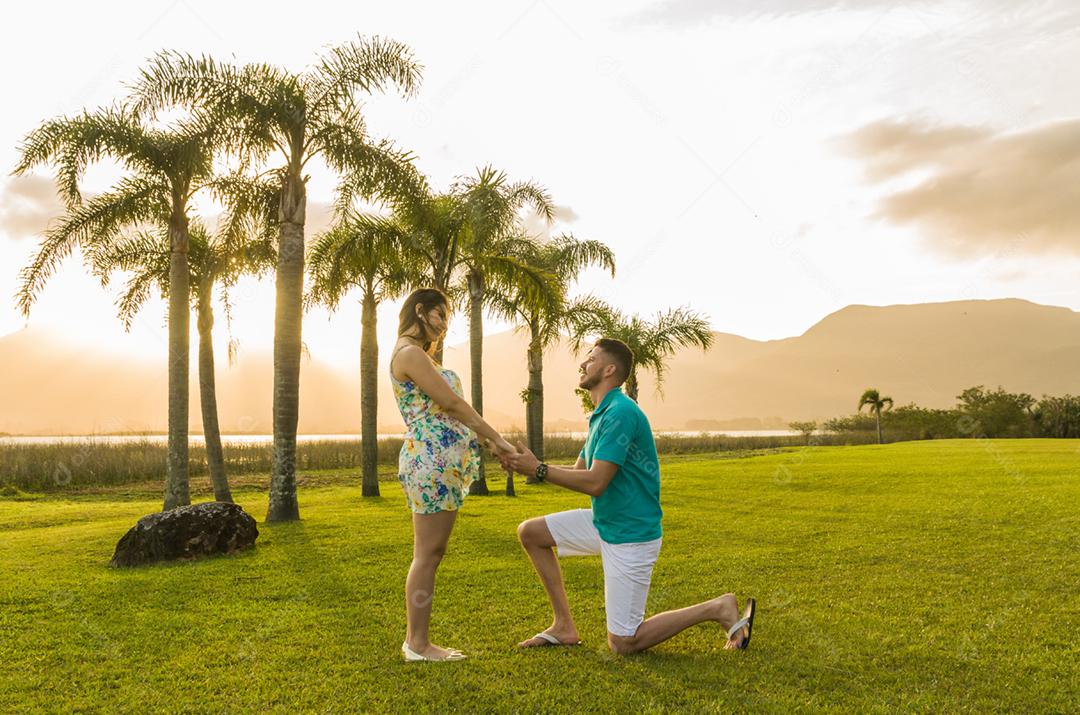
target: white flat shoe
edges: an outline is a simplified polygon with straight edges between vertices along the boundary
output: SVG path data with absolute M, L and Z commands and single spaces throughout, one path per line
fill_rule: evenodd
M 414 662 L 425 661 L 430 662 L 453 661 L 459 661 L 468 658 L 465 654 L 455 649 L 449 649 L 448 655 L 443 658 L 430 658 L 414 651 L 408 646 L 407 642 L 403 642 L 401 649 L 404 657 L 407 662 Z

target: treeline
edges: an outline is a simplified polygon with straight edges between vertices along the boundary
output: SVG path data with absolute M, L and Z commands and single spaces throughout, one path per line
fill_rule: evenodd
M 949 409 L 935 409 L 922 407 L 912 403 L 881 412 L 881 427 L 885 441 L 949 438 L 1029 438 L 1033 437 L 1056 438 L 1080 438 L 1080 395 L 1044 396 L 1037 401 L 1031 394 L 1009 392 L 1000 387 L 990 390 L 981 385 L 965 389 L 958 397 L 956 407 Z M 821 427 L 825 432 L 840 434 L 873 433 L 876 429 L 876 417 L 872 414 L 858 413 L 825 421 Z

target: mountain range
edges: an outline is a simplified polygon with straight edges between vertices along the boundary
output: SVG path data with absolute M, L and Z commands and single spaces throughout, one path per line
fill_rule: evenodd
M 1018 298 L 884 306 L 850 305 L 827 316 L 799 336 L 762 342 L 718 332 L 710 350 L 684 349 L 672 355 L 661 395 L 650 375 L 641 375 L 641 403 L 655 428 L 688 430 L 783 428 L 788 421 L 826 418 L 853 413 L 861 391 L 872 386 L 901 404 L 912 402 L 929 407 L 951 407 L 962 389 L 979 384 L 1035 394 L 1080 394 L 1080 313 L 1064 307 L 1038 305 Z M 0 431 L 15 434 L 75 434 L 166 429 L 166 366 L 86 349 L 30 327 L 0 338 Z M 300 433 L 354 433 L 359 431 L 359 374 L 335 369 L 314 355 L 304 360 L 301 376 Z M 234 433 L 271 432 L 272 355 L 251 351 L 230 368 L 219 355 L 217 377 L 222 431 Z M 485 415 L 501 430 L 524 425 L 524 408 L 519 395 L 527 381 L 524 334 L 508 331 L 484 337 Z M 545 353 L 546 428 L 553 430 L 584 430 L 586 419 L 576 394 L 578 357 L 563 343 Z M 401 432 L 401 425 L 382 363 L 379 390 L 381 432 Z M 468 348 L 464 343 L 446 348 L 445 364 L 458 372 L 469 395 Z M 191 429 L 201 431 L 194 355 L 192 361 Z

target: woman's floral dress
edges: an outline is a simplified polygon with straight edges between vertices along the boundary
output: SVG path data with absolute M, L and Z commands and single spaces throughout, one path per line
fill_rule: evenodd
M 427 514 L 459 509 L 462 505 L 469 486 L 479 475 L 480 448 L 476 433 L 448 413 L 411 381 L 398 382 L 391 373 L 391 381 L 398 406 L 406 425 L 406 431 L 399 457 L 399 480 L 402 485 L 409 508 L 416 513 Z M 446 368 L 436 367 L 457 395 L 464 397 L 460 379 L 455 372 Z

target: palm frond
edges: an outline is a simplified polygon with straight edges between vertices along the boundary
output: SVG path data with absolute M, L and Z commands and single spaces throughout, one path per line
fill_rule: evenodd
M 168 273 L 170 246 L 168 234 L 164 227 L 154 229 L 137 231 L 116 241 L 101 241 L 91 244 L 86 250 L 86 259 L 94 275 L 99 278 L 103 287 L 107 287 L 111 277 L 116 271 L 147 272 L 160 276 Z
M 194 111 L 200 125 L 215 127 L 223 143 L 239 151 L 262 154 L 274 147 L 286 153 L 286 147 L 278 135 L 284 122 L 296 119 L 295 106 L 287 100 L 283 87 L 296 82 L 283 70 L 270 64 L 252 63 L 240 67 L 227 63 L 221 63 L 206 55 L 198 57 L 175 51 L 164 51 L 157 54 L 140 72 L 140 76 L 131 87 L 133 111 L 141 115 L 149 115 L 178 105 Z
M 51 162 L 57 165 L 57 184 L 60 195 L 70 208 L 82 200 L 78 182 L 89 165 L 108 156 L 114 158 L 127 168 L 139 172 L 161 173 L 160 169 L 165 163 L 157 137 L 138 122 L 130 112 L 120 107 L 112 107 L 69 118 L 65 117 L 47 121 L 26 136 L 19 148 L 20 158 L 14 170 L 15 175 L 24 174 L 35 166 Z
M 423 67 L 415 60 L 411 49 L 402 43 L 376 36 L 369 39 L 359 35 L 356 40 L 332 48 L 323 55 L 315 66 L 302 80 L 309 94 L 312 115 L 328 114 L 351 105 L 357 92 L 368 94 L 382 90 L 389 84 L 395 84 L 406 98 L 414 94 L 420 83 Z
M 242 172 L 237 172 L 226 175 L 214 177 L 203 185 L 215 199 L 227 208 L 218 230 L 219 241 L 227 247 L 241 245 L 252 242 L 273 241 L 277 233 L 277 214 L 280 202 L 281 182 L 278 174 L 273 173 L 259 177 L 254 177 Z
M 357 200 L 380 201 L 393 205 L 425 191 L 425 182 L 413 164 L 414 157 L 411 153 L 398 150 L 389 140 L 371 142 L 357 126 L 343 124 L 322 126 L 314 137 L 319 151 L 328 165 L 342 177 L 336 190 L 335 209 L 338 216 L 343 217 L 353 207 Z
M 354 214 L 317 238 L 308 256 L 310 284 L 308 304 L 323 304 L 334 310 L 343 296 L 354 286 L 370 292 L 377 292 L 378 284 L 384 280 L 395 288 L 407 280 L 407 270 L 401 260 L 403 243 L 406 239 L 400 225 L 391 218 L 362 214 Z
M 528 206 L 532 208 L 536 214 L 549 223 L 555 219 L 555 205 L 548 191 L 540 185 L 530 182 L 518 182 L 509 187 L 506 193 L 507 203 L 516 209 Z
M 88 246 L 98 242 L 111 241 L 123 228 L 147 224 L 160 224 L 167 221 L 170 209 L 163 199 L 168 189 L 164 185 L 136 178 L 121 180 L 114 189 L 70 210 L 62 220 L 47 231 L 33 259 L 20 271 L 20 287 L 17 293 L 18 307 L 24 316 L 29 315 L 30 308 L 44 286 L 59 265 L 71 252 L 76 245 Z
M 589 266 L 594 265 L 607 269 L 613 278 L 615 274 L 615 260 L 613 251 L 603 242 L 595 240 L 578 240 L 568 234 L 563 234 L 553 240 L 551 246 L 554 254 L 550 261 L 552 267 L 561 278 L 568 282 L 576 278 L 580 271 Z

